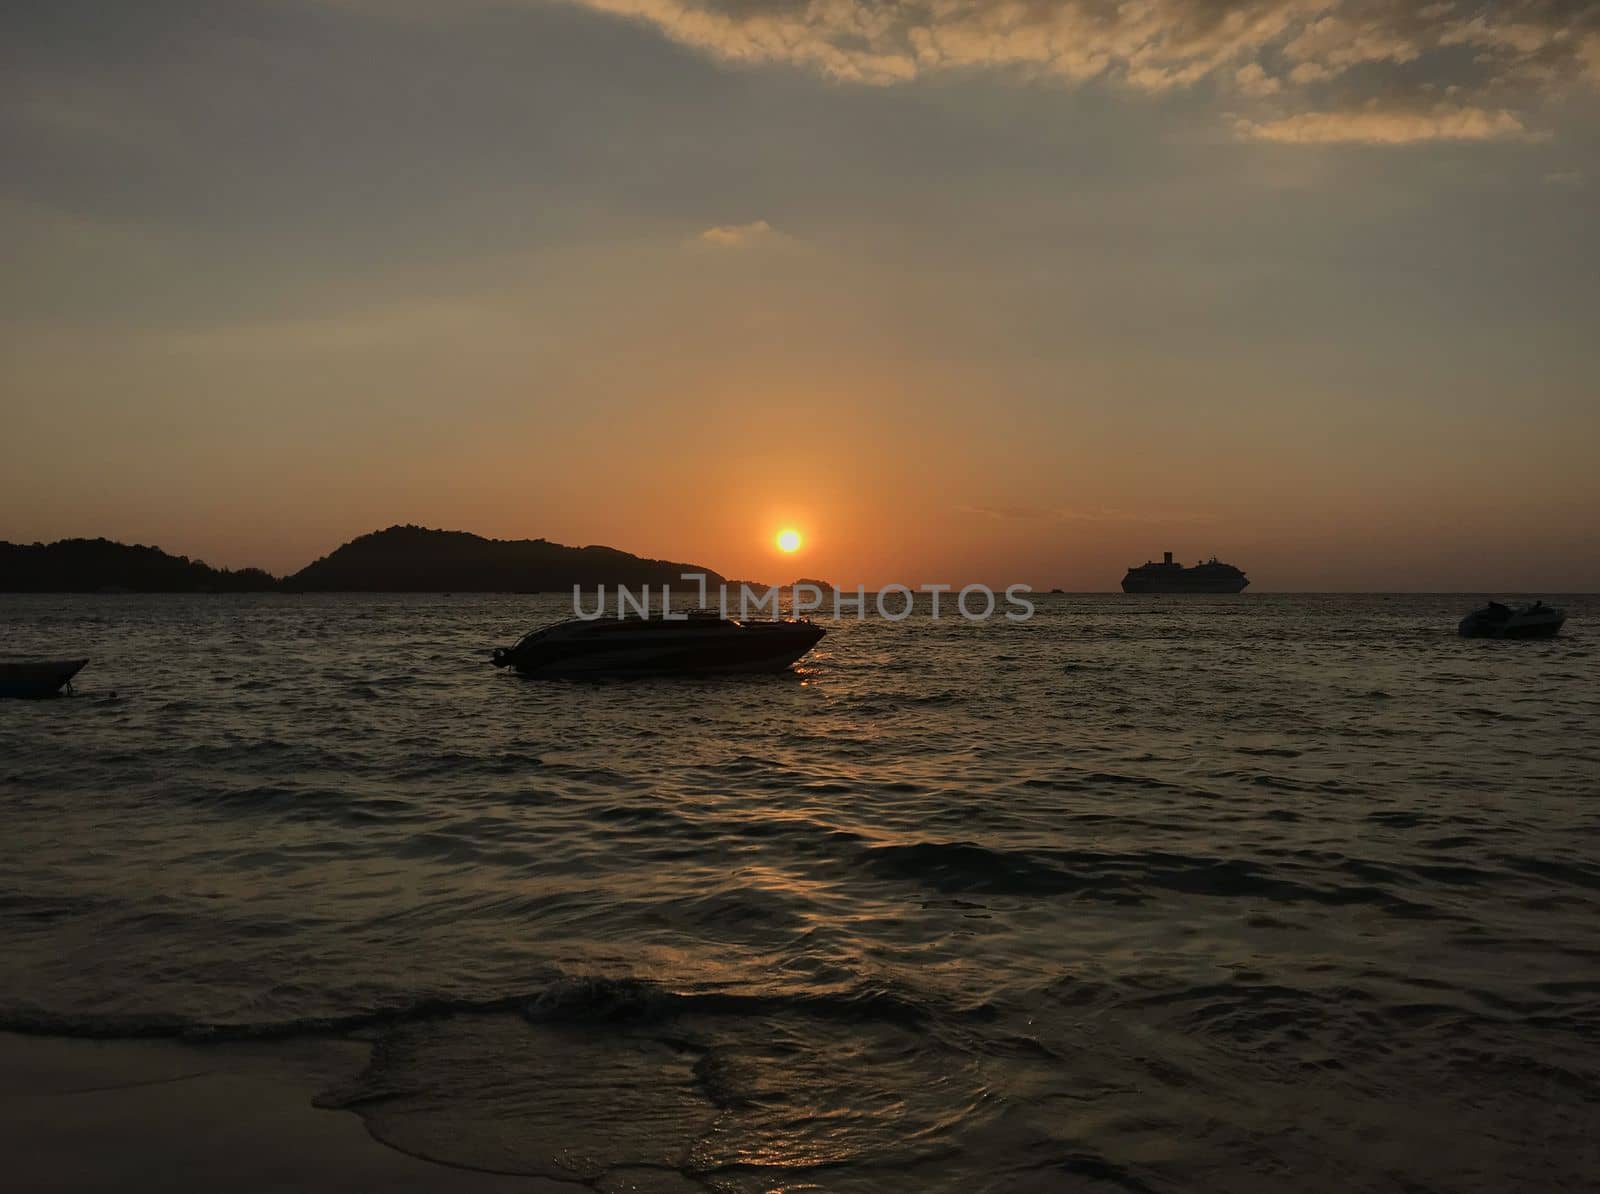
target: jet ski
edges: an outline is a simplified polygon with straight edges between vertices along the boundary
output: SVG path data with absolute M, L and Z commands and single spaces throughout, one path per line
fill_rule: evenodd
M 1532 604 L 1507 605 L 1491 600 L 1486 606 L 1470 613 L 1460 622 L 1458 629 L 1461 637 L 1476 638 L 1547 638 L 1555 636 L 1565 621 L 1565 610 L 1537 601 Z
M 565 677 L 783 671 L 808 652 L 827 632 L 807 620 L 742 620 L 723 618 L 714 610 L 675 617 L 571 619 L 530 632 L 511 647 L 494 649 L 491 659 L 496 667 L 508 667 L 530 677 Z

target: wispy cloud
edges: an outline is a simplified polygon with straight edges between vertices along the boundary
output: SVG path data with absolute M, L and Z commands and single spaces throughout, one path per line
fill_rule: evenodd
M 1280 108 L 1256 124 L 1270 140 L 1300 143 L 1345 139 L 1403 143 L 1438 136 L 1473 140 L 1498 139 L 1520 132 L 1521 118 L 1506 111 L 1509 95 L 1533 97 L 1586 78 L 1600 84 L 1600 6 L 1589 0 L 1527 0 L 1499 5 L 1473 0 L 1144 0 L 1134 4 L 1097 0 L 799 0 L 770 4 L 754 0 L 566 0 L 572 4 L 647 23 L 668 37 L 732 63 L 784 63 L 850 82 L 883 86 L 944 72 L 1000 71 L 1077 83 L 1101 78 L 1153 93 L 1211 82 Z M 1335 137 L 1340 124 L 1317 109 L 1359 107 L 1369 100 L 1406 111 L 1425 89 L 1452 96 L 1460 115 L 1408 116 L 1385 129 L 1367 118 L 1377 137 Z
M 1280 93 L 1284 85 L 1282 80 L 1268 75 L 1259 64 L 1252 62 L 1238 69 L 1234 75 L 1234 84 L 1244 95 L 1259 98 Z
M 1375 106 L 1351 111 L 1308 112 L 1263 122 L 1242 119 L 1236 123 L 1237 134 L 1248 139 L 1295 144 L 1359 143 L 1382 145 L 1402 145 L 1435 140 L 1476 141 L 1531 139 L 1532 135 L 1517 116 L 1506 110 L 1489 110 L 1471 107 L 1441 106 L 1428 110 L 1388 110 Z
M 1020 506 L 965 505 L 954 508 L 957 513 L 981 517 L 1000 522 L 1065 523 L 1106 522 L 1141 523 L 1208 523 L 1216 521 L 1214 516 L 1203 512 L 1131 511 L 1113 508 L 1095 507 L 1060 508 Z
M 707 228 L 695 238 L 698 243 L 732 249 L 744 248 L 775 239 L 779 235 L 765 219 L 759 219 L 748 223 L 720 225 Z
M 1584 68 L 1585 75 L 1592 82 L 1600 86 L 1600 31 L 1589 33 L 1578 42 L 1577 55 Z

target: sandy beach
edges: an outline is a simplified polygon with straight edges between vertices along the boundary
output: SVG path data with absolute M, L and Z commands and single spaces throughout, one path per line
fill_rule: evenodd
M 438 1192 L 445 1194 L 572 1194 L 585 1188 L 576 1184 L 451 1168 L 409 1157 L 371 1139 L 358 1115 L 314 1107 L 317 1091 L 362 1067 L 368 1047 L 356 1041 L 307 1041 L 197 1047 L 169 1041 L 97 1041 L 0 1034 L 0 1117 L 7 1142 L 3 1150 L 10 1188 L 39 1192 L 228 1190 L 243 1194 L 285 1191 Z

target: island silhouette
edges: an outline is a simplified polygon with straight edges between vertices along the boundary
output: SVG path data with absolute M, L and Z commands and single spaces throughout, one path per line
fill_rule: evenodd
M 260 568 L 220 569 L 152 546 L 123 544 L 106 539 L 71 539 L 27 545 L 0 541 L 0 592 L 498 592 L 529 593 L 593 589 L 600 585 L 686 589 L 680 574 L 702 572 L 711 588 L 725 582 L 719 573 L 700 565 L 641 557 L 608 546 L 567 546 L 543 539 L 499 540 L 466 532 L 397 525 L 356 538 L 296 572 L 280 578 Z

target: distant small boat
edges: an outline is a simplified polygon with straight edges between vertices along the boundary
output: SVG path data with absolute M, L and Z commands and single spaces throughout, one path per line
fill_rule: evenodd
M 804 620 L 765 621 L 725 619 L 712 612 L 697 612 L 682 619 L 628 618 L 571 619 L 529 633 L 511 647 L 494 649 L 492 663 L 534 677 L 565 677 L 734 672 L 774 672 L 784 670 L 810 650 L 826 634 L 824 629 Z
M 34 658 L 0 657 L 0 697 L 41 698 L 56 695 L 88 663 L 88 659 L 62 660 L 46 660 Z
M 1539 601 L 1531 605 L 1508 606 L 1491 600 L 1486 606 L 1470 613 L 1459 623 L 1458 631 L 1461 637 L 1518 639 L 1555 637 L 1565 620 L 1565 610 Z

